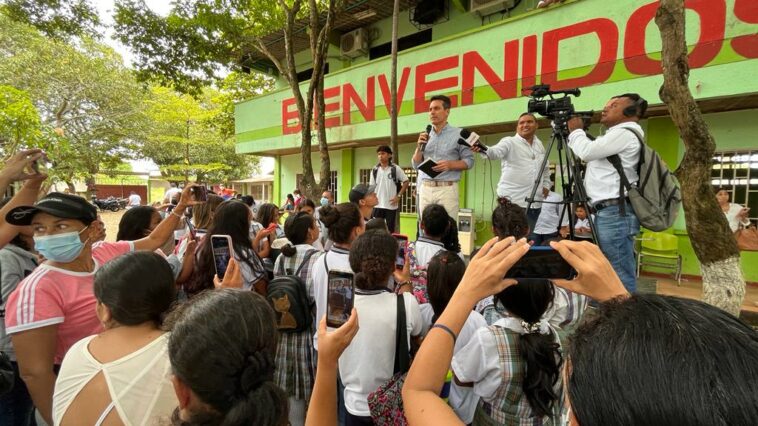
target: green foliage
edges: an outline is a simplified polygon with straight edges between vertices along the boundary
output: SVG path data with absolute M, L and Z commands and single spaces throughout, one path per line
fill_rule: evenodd
M 99 28 L 101 23 L 96 10 L 92 4 L 87 0 L 5 0 L 1 6 L 6 15 L 15 21 L 31 25 L 35 27 L 44 34 L 52 38 L 65 39 L 84 36 L 93 37 L 99 37 Z
M 42 36 L 35 28 L 16 22 L 0 13 L 0 58 L 0 82 L 25 91 L 39 112 L 44 138 L 40 142 L 56 165 L 53 171 L 53 178 L 69 182 L 77 178 L 90 178 L 102 167 L 110 168 L 130 157 L 130 153 L 146 125 L 140 108 L 146 91 L 123 65 L 119 55 L 109 48 L 85 37 L 79 40 L 76 46 Z M 65 130 L 63 137 L 50 137 L 53 127 Z
M 4 154 L 15 152 L 19 146 L 36 146 L 41 136 L 41 122 L 38 112 L 27 93 L 10 86 L 0 85 L 0 142 Z
M 219 125 L 225 121 L 219 118 L 223 113 L 223 101 L 225 96 L 209 87 L 197 98 L 163 87 L 154 87 L 146 104 L 145 114 L 151 122 L 151 126 L 140 149 L 141 155 L 152 160 L 158 164 L 164 177 L 174 180 L 191 176 L 200 181 L 220 182 L 247 177 L 258 167 L 259 158 L 235 154 L 234 138 L 224 134 Z

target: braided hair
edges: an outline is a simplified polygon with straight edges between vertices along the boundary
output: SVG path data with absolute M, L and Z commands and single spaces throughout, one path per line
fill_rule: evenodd
M 526 214 L 525 209 L 511 202 L 509 198 L 501 196 L 498 200 L 498 204 L 492 214 L 492 224 L 495 234 L 501 239 L 512 236 L 517 239 L 525 237 L 529 234 L 529 227 Z

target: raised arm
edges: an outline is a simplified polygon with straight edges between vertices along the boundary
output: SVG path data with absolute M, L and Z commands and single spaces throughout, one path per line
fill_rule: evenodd
M 184 219 L 183 214 L 187 207 L 191 205 L 199 204 L 200 203 L 192 200 L 192 189 L 198 185 L 191 184 L 186 186 L 182 192 L 180 200 L 176 207 L 172 211 L 148 236 L 142 239 L 134 241 L 134 246 L 135 250 L 146 250 L 153 251 L 161 247 L 172 236 L 174 231 L 181 222 L 182 225 Z

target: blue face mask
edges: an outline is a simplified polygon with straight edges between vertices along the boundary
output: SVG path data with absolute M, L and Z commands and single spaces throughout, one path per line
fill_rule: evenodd
M 71 232 L 54 235 L 44 236 L 35 236 L 34 239 L 36 249 L 45 259 L 62 263 L 67 263 L 72 261 L 77 258 L 84 248 L 84 244 L 78 236 L 88 228 L 86 227 L 78 232 Z
M 320 200 L 320 202 L 321 206 L 325 206 L 328 205 L 329 201 L 328 198 L 324 197 L 323 196 Z

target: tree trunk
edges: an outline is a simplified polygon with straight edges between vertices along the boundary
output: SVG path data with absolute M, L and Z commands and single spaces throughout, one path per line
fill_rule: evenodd
M 398 121 L 397 94 L 397 66 L 398 34 L 399 0 L 394 0 L 392 23 L 391 48 L 391 105 L 390 109 L 391 131 L 391 145 L 393 153 L 393 159 L 395 164 L 400 164 L 400 160 L 397 137 L 398 137 Z
M 727 221 L 717 202 L 710 182 L 712 162 L 716 144 L 688 87 L 689 69 L 685 36 L 685 18 L 683 0 L 661 0 L 655 19 L 661 33 L 662 45 L 662 62 L 664 82 L 659 95 L 667 105 L 672 120 L 678 128 L 685 147 L 685 155 L 675 174 L 680 181 L 687 229 L 696 256 L 700 262 L 703 282 L 703 301 L 738 316 L 745 293 L 745 283 L 740 266 L 740 253 Z

